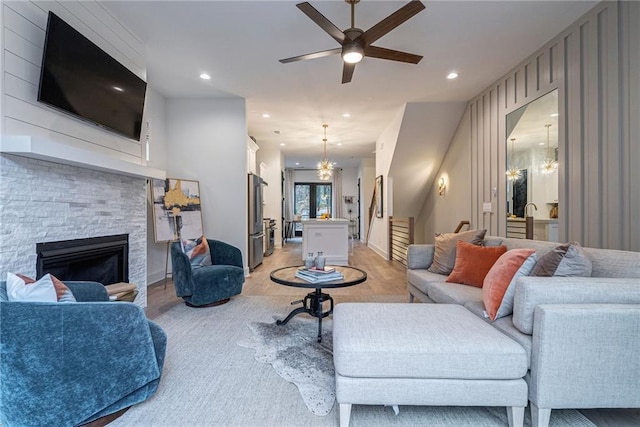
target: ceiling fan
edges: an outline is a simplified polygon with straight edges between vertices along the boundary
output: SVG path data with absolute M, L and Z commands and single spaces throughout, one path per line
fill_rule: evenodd
M 351 81 L 356 65 L 364 56 L 416 64 L 421 60 L 422 56 L 375 46 L 371 45 L 376 41 L 424 9 L 426 7 L 418 0 L 413 0 L 366 31 L 355 27 L 355 5 L 361 0 L 344 0 L 351 5 L 351 27 L 342 31 L 325 17 L 308 2 L 295 5 L 342 46 L 341 47 L 293 57 L 279 60 L 283 63 L 287 63 L 318 58 L 334 54 L 341 53 L 344 62 L 342 80 L 343 84 Z

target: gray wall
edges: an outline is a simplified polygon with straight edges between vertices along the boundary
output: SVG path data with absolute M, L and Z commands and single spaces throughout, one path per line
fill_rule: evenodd
M 460 193 L 457 198 L 467 197 L 471 204 L 471 222 L 474 227 L 487 228 L 489 234 L 506 235 L 505 158 L 506 148 L 505 115 L 554 89 L 559 89 L 559 209 L 560 241 L 576 240 L 585 246 L 640 250 L 640 169 L 634 166 L 640 164 L 640 36 L 640 2 L 603 2 L 472 100 L 464 117 L 469 126 L 460 126 L 449 151 L 468 149 L 471 157 L 471 178 L 467 189 L 464 183 L 466 177 L 464 172 L 448 171 L 451 182 Z M 426 241 L 433 241 L 431 231 L 451 231 L 428 205 L 436 202 L 437 192 L 433 188 L 421 214 Z M 492 213 L 482 213 L 483 202 L 492 202 Z
M 195 180 L 199 181 L 204 232 L 206 237 L 224 241 L 242 250 L 245 267 L 248 261 L 247 256 L 248 235 L 247 230 L 248 182 L 245 166 L 247 162 L 247 135 L 245 99 L 240 98 L 170 99 L 166 101 L 167 177 Z

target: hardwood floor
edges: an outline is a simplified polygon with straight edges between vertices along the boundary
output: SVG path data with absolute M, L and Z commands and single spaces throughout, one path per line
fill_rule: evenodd
M 356 241 L 349 264 L 367 271 L 368 279 L 363 283 L 349 288 L 333 289 L 329 292 L 336 302 L 357 301 L 408 302 L 408 295 L 406 285 L 406 268 L 397 262 L 386 261 L 366 246 Z M 242 294 L 253 296 L 289 296 L 293 300 L 298 299 L 307 294 L 307 289 L 288 287 L 273 283 L 269 277 L 270 272 L 279 267 L 302 264 L 301 239 L 291 239 L 284 247 L 275 249 L 273 255 L 266 257 L 261 265 L 257 267 L 245 281 Z M 590 409 L 580 411 L 599 427 L 629 427 L 640 426 L 640 409 Z M 168 278 L 165 289 L 163 281 L 151 285 L 147 288 L 148 302 L 146 313 L 150 319 L 154 319 L 174 306 L 185 302 L 180 298 L 176 297 L 173 282 Z
M 336 302 L 347 301 L 365 301 L 408 302 L 408 295 L 406 285 L 406 270 L 404 266 L 396 262 L 386 261 L 366 246 L 356 241 L 353 248 L 353 253 L 350 257 L 350 265 L 360 268 L 367 272 L 368 279 L 362 284 L 345 288 L 331 290 L 330 294 Z M 300 239 L 291 239 L 281 248 L 275 249 L 273 255 L 264 258 L 263 263 L 255 269 L 245 281 L 242 294 L 250 296 L 290 296 L 292 300 L 300 298 L 308 293 L 308 289 L 289 287 L 276 284 L 270 280 L 269 275 L 272 270 L 285 266 L 302 264 L 302 245 Z M 166 284 L 166 290 L 163 281 L 150 285 L 147 289 L 148 305 L 146 309 L 146 314 L 150 319 L 154 319 L 177 304 L 183 304 L 182 299 L 176 297 L 173 283 L 169 277 Z

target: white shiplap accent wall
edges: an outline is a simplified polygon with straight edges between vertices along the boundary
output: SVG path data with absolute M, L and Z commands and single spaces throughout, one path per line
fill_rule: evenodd
M 11 1 L 2 3 L 3 25 L 3 84 L 2 135 L 26 135 L 93 151 L 138 163 L 142 161 L 141 142 L 122 137 L 48 107 L 36 101 L 46 29 L 48 10 L 52 11 L 89 39 L 139 76 L 145 80 L 142 42 L 115 20 L 98 2 L 55 2 Z
M 125 233 L 129 234 L 129 280 L 138 286 L 139 294 L 135 302 L 146 306 L 147 261 L 146 179 L 4 154 L 0 154 L 0 236 L 0 281 L 8 270 L 33 276 L 36 266 L 35 243 Z M 107 158 L 111 157 L 137 164 L 145 164 L 140 143 L 120 136 L 50 108 L 36 101 L 48 11 L 52 11 L 140 77 L 145 79 L 142 42 L 124 27 L 97 2 L 79 1 L 13 1 L 0 3 L 0 53 L 2 59 L 0 69 L 0 136 L 24 136 L 53 146 L 66 145 Z
M 471 180 L 472 222 L 475 226 L 488 229 L 488 234 L 506 235 L 506 202 L 505 198 L 506 132 L 505 115 L 554 89 L 559 90 L 559 181 L 560 241 L 576 240 L 586 246 L 623 249 L 640 251 L 640 167 L 640 84 L 640 2 L 622 2 L 602 3 L 469 103 L 471 131 L 470 144 L 472 169 Z M 493 214 L 482 212 L 482 202 L 493 202 Z M 492 193 L 493 188 L 498 189 L 496 198 Z

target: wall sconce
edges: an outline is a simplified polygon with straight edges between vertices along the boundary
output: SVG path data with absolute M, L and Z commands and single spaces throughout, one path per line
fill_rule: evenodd
M 438 192 L 440 196 L 443 196 L 445 193 L 446 189 L 446 185 L 445 178 L 441 176 L 438 182 Z

